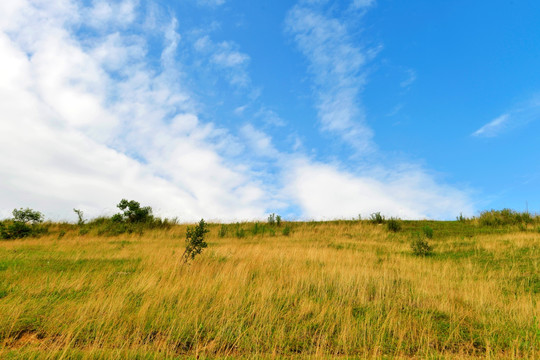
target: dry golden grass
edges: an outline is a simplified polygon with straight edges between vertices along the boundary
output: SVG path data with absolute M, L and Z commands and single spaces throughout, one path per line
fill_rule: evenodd
M 238 239 L 232 230 L 224 237 L 218 237 L 219 224 L 212 226 L 208 239 L 209 247 L 190 264 L 183 264 L 180 258 L 184 249 L 185 226 L 176 226 L 168 230 L 150 230 L 141 235 L 123 235 L 116 237 L 79 236 L 75 226 L 60 239 L 54 231 L 41 238 L 0 242 L 0 358 L 122 359 L 201 358 L 331 358 L 535 358 L 540 357 L 540 233 L 533 231 L 512 232 L 463 236 L 459 234 L 434 235 L 435 255 L 426 258 L 413 256 L 409 247 L 410 231 L 390 233 L 384 227 L 362 222 L 331 222 L 327 223 L 294 223 L 290 236 L 283 236 L 278 227 L 275 235 L 250 235 L 251 224 L 242 224 L 248 235 Z

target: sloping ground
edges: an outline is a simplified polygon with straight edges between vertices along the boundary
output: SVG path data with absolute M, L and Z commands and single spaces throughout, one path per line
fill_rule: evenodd
M 77 227 L 63 227 L 61 238 L 53 229 L 46 237 L 0 242 L 0 358 L 162 359 L 167 358 L 368 358 L 372 357 L 519 358 L 540 358 L 540 234 L 534 229 L 503 228 L 493 229 L 455 222 L 404 222 L 401 232 L 388 232 L 385 226 L 365 222 L 341 221 L 324 223 L 286 223 L 279 227 L 260 224 L 212 225 L 208 240 L 210 246 L 190 264 L 182 264 L 180 257 L 184 249 L 185 226 L 112 237 L 80 236 Z M 434 256 L 414 257 L 409 242 L 426 224 L 433 229 Z

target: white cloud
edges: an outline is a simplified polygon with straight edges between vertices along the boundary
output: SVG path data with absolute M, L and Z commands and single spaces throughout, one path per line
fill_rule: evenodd
M 94 43 L 91 52 L 88 54 L 94 59 L 107 71 L 117 71 L 121 72 L 130 62 L 137 61 L 142 61 L 147 54 L 146 45 L 139 37 L 125 37 L 116 32 L 117 33 L 108 34 Z
M 473 133 L 473 136 L 486 137 L 494 137 L 501 133 L 507 125 L 510 118 L 510 114 L 503 114 L 485 125 Z
M 93 0 L 91 8 L 84 9 L 83 13 L 86 20 L 85 25 L 91 26 L 100 31 L 106 31 L 109 27 L 120 26 L 127 26 L 135 20 L 137 16 L 136 8 L 137 8 L 139 2 L 132 0 L 126 0 L 115 3 L 107 0 Z
M 432 175 L 418 167 L 401 164 L 394 165 L 390 170 L 361 163 L 355 171 L 350 163 L 345 171 L 339 164 L 325 164 L 297 156 L 287 163 L 286 180 L 287 192 L 301 209 L 305 218 L 350 218 L 360 214 L 366 216 L 373 212 L 380 211 L 386 215 L 407 218 L 452 218 L 461 212 L 472 214 L 472 207 L 465 191 L 438 184 Z M 374 153 L 378 150 L 373 140 L 373 132 L 367 124 L 360 99 L 366 80 L 366 64 L 375 57 L 380 48 L 362 48 L 351 36 L 346 22 L 327 11 L 316 1 L 301 1 L 289 11 L 286 21 L 286 29 L 294 38 L 298 47 L 308 60 L 317 99 L 318 116 L 323 130 L 337 135 L 356 150 L 358 154 Z M 374 1 L 353 1 L 353 8 L 364 10 L 373 5 Z M 399 85 L 409 87 L 416 79 L 415 71 L 409 70 L 407 79 Z
M 353 146 L 357 151 L 364 152 L 372 150 L 373 146 L 372 138 L 374 133 L 366 124 L 364 112 L 359 102 L 359 95 L 365 83 L 365 77 L 364 68 L 369 59 L 374 56 L 375 50 L 360 49 L 351 39 L 346 25 L 336 18 L 331 17 L 321 12 L 316 6 L 302 5 L 297 5 L 288 13 L 286 21 L 287 31 L 292 34 L 299 48 L 309 61 L 310 65 L 310 71 L 313 76 L 316 94 L 318 98 L 317 106 L 318 114 L 323 130 L 332 132 L 340 135 L 344 141 Z
M 407 74 L 407 78 L 400 83 L 400 86 L 403 88 L 407 88 L 415 82 L 417 78 L 416 72 L 414 70 L 410 69 L 409 68 L 406 72 Z
M 246 105 L 239 106 L 234 109 L 233 113 L 238 116 L 242 116 L 248 107 L 247 103 Z
M 508 112 L 501 115 L 483 126 L 474 132 L 471 136 L 480 137 L 496 137 L 507 131 L 523 126 L 534 121 L 540 120 L 540 96 L 535 94 L 531 99 L 516 106 Z
M 278 127 L 283 127 L 287 125 L 287 124 L 275 111 L 262 107 L 255 115 L 256 117 L 261 118 L 263 122 L 267 125 Z
M 236 43 L 229 41 L 224 41 L 217 43 L 213 42 L 208 35 L 204 35 L 196 40 L 194 44 L 195 50 L 209 57 L 209 65 L 213 66 L 218 70 L 225 74 L 231 84 L 240 87 L 246 87 L 251 82 L 247 71 L 247 67 L 250 61 L 250 57 L 246 54 L 239 51 Z
M 255 153 L 260 156 L 275 158 L 279 154 L 273 145 L 271 137 L 259 130 L 255 129 L 253 125 L 247 124 L 241 128 L 241 132 L 246 142 Z
M 146 43 L 144 35 L 124 35 L 112 14 L 101 2 L 94 2 L 94 14 L 101 17 L 92 21 L 106 22 L 110 32 L 92 41 L 81 42 L 66 24 L 66 19 L 84 19 L 79 14 L 89 10 L 79 8 L 68 1 L 38 4 L 20 0 L 11 2 L 18 5 L 2 6 L 14 21 L 0 15 L 0 109 L 4 119 L 0 124 L 0 152 L 12 155 L 0 158 L 2 210 L 4 215 L 10 207 L 29 206 L 46 210 L 49 216 L 72 217 L 71 209 L 78 206 L 92 216 L 104 211 L 114 211 L 114 205 L 121 197 L 129 197 L 151 205 L 162 215 L 179 216 L 184 220 L 195 220 L 201 217 L 228 220 L 264 217 L 266 193 L 261 183 L 251 179 L 248 166 L 236 164 L 221 156 L 222 149 L 236 146 L 234 138 L 212 124 L 199 121 L 189 94 L 178 85 L 179 75 L 174 66 L 174 53 L 180 37 L 174 31 L 174 19 L 165 34 L 168 44 L 162 51 L 162 69 L 149 68 L 140 52 L 144 54 Z M 123 70 L 119 79 L 111 71 Z M 27 17 L 21 22 L 21 12 Z M 109 51 L 117 55 L 111 58 Z M 106 8 L 95 9 L 98 5 Z
M 450 187 L 438 185 L 432 177 L 420 169 L 407 167 L 389 172 L 373 170 L 369 171 L 365 170 L 366 175 L 356 175 L 339 169 L 333 165 L 310 162 L 304 159 L 297 159 L 290 167 L 288 182 L 287 193 L 297 201 L 305 218 L 324 219 L 349 218 L 354 217 L 360 214 L 365 218 L 374 212 L 379 211 L 386 216 L 395 216 L 407 219 L 435 218 L 442 219 L 452 218 L 461 212 L 472 215 L 473 211 L 465 192 Z

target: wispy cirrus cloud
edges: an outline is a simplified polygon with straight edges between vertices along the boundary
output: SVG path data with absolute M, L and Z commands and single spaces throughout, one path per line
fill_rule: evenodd
M 400 86 L 403 88 L 407 88 L 409 87 L 416 81 L 417 77 L 416 71 L 415 71 L 412 69 L 407 69 L 406 72 L 407 78 L 400 83 Z
M 364 152 L 372 150 L 374 145 L 372 141 L 373 132 L 366 122 L 364 112 L 359 98 L 366 81 L 365 65 L 377 54 L 378 48 L 361 48 L 352 39 L 345 22 L 322 10 L 320 4 L 309 2 L 301 2 L 289 11 L 286 20 L 286 30 L 293 36 L 298 47 L 309 61 L 309 70 L 313 78 L 315 92 L 317 99 L 318 116 L 323 130 L 337 134 L 357 151 Z M 370 5 L 370 1 L 358 1 L 354 3 L 359 7 L 364 7 Z
M 513 129 L 524 126 L 533 121 L 540 120 L 540 96 L 535 96 L 530 100 L 515 107 L 511 110 L 501 115 L 484 125 L 474 132 L 473 131 L 472 136 L 478 137 L 493 138 Z
M 196 0 L 198 5 L 207 6 L 216 7 L 225 4 L 226 0 Z
M 365 8 L 373 6 L 376 2 L 375 0 L 355 0 L 351 3 L 353 7 L 358 9 Z
M 505 131 L 504 130 L 508 127 L 508 123 L 510 119 L 510 115 L 509 113 L 501 115 L 483 126 L 477 130 L 471 135 L 481 137 L 494 137 Z
M 238 50 L 238 45 L 231 41 L 223 41 L 217 43 L 211 40 L 210 36 L 205 35 L 200 37 L 195 41 L 194 46 L 195 50 L 202 54 L 205 54 L 208 58 L 208 65 L 214 67 L 220 71 L 224 72 L 230 83 L 235 86 L 244 87 L 248 86 L 250 83 L 250 78 L 247 72 L 247 67 L 250 61 L 250 57 L 246 54 Z

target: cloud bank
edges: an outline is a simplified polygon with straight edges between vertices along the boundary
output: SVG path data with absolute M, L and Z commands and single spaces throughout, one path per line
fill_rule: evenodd
M 221 154 L 224 148 L 234 148 L 235 140 L 223 129 L 200 121 L 188 91 L 179 86 L 182 76 L 177 72 L 174 55 L 180 36 L 174 31 L 176 19 L 172 18 L 166 27 L 150 29 L 165 39 L 158 67 L 152 67 L 147 60 L 148 38 L 142 34 L 136 35 L 122 30 L 145 22 L 135 2 L 125 1 L 115 5 L 114 10 L 106 1 L 94 1 L 92 7 L 83 7 L 78 3 L 69 1 L 35 2 L 22 1 L 2 2 L 0 6 L 1 19 L 0 50 L 1 57 L 0 110 L 3 115 L 0 133 L 2 153 L 11 155 L 0 159 L 2 208 L 30 206 L 47 210 L 51 216 L 63 216 L 75 206 L 84 209 L 91 215 L 113 211 L 114 204 L 122 197 L 135 198 L 154 207 L 160 214 L 180 217 L 186 220 L 194 220 L 199 217 L 228 220 L 265 216 L 264 191 L 244 166 L 231 163 Z M 99 29 L 97 36 L 78 36 L 73 29 L 82 26 Z M 90 22 L 83 22 L 83 14 L 92 14 Z
M 190 89 L 190 74 L 186 73 L 179 53 L 192 50 L 200 61 L 213 69 L 234 89 L 253 87 L 249 72 L 250 57 L 232 41 L 214 41 L 204 34 L 190 44 L 178 30 L 178 20 L 173 16 L 156 15 L 156 4 L 128 0 L 113 2 L 97 0 L 86 6 L 75 0 L 44 1 L 14 0 L 0 3 L 0 151 L 8 155 L 0 157 L 0 216 L 6 217 L 14 207 L 27 206 L 42 210 L 53 219 L 76 219 L 70 209 L 81 208 L 89 217 L 116 212 L 114 205 L 122 198 L 135 199 L 154 208 L 160 216 L 178 216 L 185 221 L 205 219 L 228 221 L 265 218 L 265 213 L 278 211 L 296 219 L 347 218 L 376 211 L 405 218 L 448 218 L 473 209 L 465 192 L 436 182 L 432 175 L 418 167 L 399 164 L 393 169 L 321 162 L 295 149 L 279 149 L 272 137 L 252 123 L 244 123 L 236 132 L 217 123 L 202 120 L 204 106 Z M 356 47 L 345 24 L 316 7 L 299 3 L 286 16 L 287 29 L 308 61 L 322 131 L 332 134 L 359 153 L 376 151 L 372 130 L 367 124 L 359 98 L 365 82 L 364 66 L 377 52 Z M 372 1 L 355 1 L 354 6 L 365 9 Z M 279 129 L 285 134 L 291 130 L 280 121 Z M 269 117 L 280 120 L 279 113 Z M 222 1 L 205 2 L 220 5 Z

